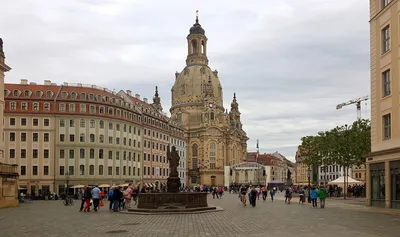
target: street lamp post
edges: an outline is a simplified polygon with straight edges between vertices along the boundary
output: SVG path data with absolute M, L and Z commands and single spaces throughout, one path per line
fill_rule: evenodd
M 69 182 L 70 176 L 69 172 L 67 172 L 65 173 L 66 179 L 66 194 L 69 195 Z
M 310 198 L 311 189 L 310 191 L 311 185 L 311 170 L 309 166 L 307 170 L 308 184 L 308 203 L 311 203 L 311 196 Z

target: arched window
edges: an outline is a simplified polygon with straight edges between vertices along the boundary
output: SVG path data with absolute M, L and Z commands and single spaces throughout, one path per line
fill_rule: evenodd
M 46 112 L 50 112 L 50 103 L 44 103 L 44 111 Z
M 29 90 L 25 90 L 24 92 L 24 96 L 27 97 L 31 96 L 30 95 L 30 91 Z
M 53 92 L 51 91 L 46 91 L 46 96 L 47 98 L 51 98 L 53 94 Z
M 98 175 L 103 175 L 103 171 L 104 173 L 103 169 L 104 169 L 103 165 L 99 165 L 99 170 Z
M 95 135 L 94 134 L 90 134 L 90 142 L 93 143 L 95 142 Z
M 192 54 L 194 54 L 198 53 L 198 49 L 197 51 L 198 47 L 198 45 L 196 40 L 195 39 L 191 41 L 191 50 Z
M 214 120 L 215 118 L 214 112 L 211 112 L 210 115 L 210 120 Z
M 33 102 L 33 110 L 35 111 L 39 111 L 39 103 L 35 102 L 34 104 Z
M 89 168 L 89 175 L 94 175 L 94 165 L 90 165 Z
M 99 137 L 99 141 L 100 143 L 104 143 L 104 135 L 100 135 Z
M 16 111 L 16 104 L 17 106 L 16 102 L 11 102 L 10 105 L 10 110 L 14 111 L 15 109 Z
M 80 151 L 80 158 L 83 159 L 85 158 L 85 149 L 81 148 Z
M 80 135 L 80 142 L 85 142 L 85 135 L 86 134 L 82 133 Z
M 206 54 L 205 49 L 205 43 L 206 42 L 202 41 L 201 46 L 201 52 L 202 54 Z
M 104 129 L 104 121 L 102 120 L 100 120 L 99 125 L 100 125 L 100 129 Z
M 94 159 L 94 149 L 90 149 L 90 159 Z
M 103 150 L 104 149 L 99 149 L 99 159 L 103 159 L 103 152 L 104 154 Z
M 36 97 L 41 97 L 41 93 L 42 95 L 41 91 L 36 91 L 35 94 Z
M 13 92 L 13 96 L 18 97 L 19 93 L 19 91 L 18 90 L 14 90 Z
M 92 120 L 90 120 L 90 128 L 95 128 L 95 122 L 92 118 Z
M 86 100 L 86 94 L 84 93 L 80 93 L 80 99 L 82 100 Z
M 71 98 L 74 99 L 78 98 L 77 97 L 77 96 L 76 92 L 72 92 L 71 94 Z
M 84 165 L 80 165 L 79 172 L 80 170 L 80 175 L 84 175 L 85 171 L 85 169 Z
M 193 157 L 197 157 L 198 155 L 198 145 L 197 144 L 193 144 L 192 149 L 192 155 Z
M 83 128 L 85 127 L 85 121 L 86 120 L 82 119 L 80 121 L 80 127 Z
M 210 169 L 215 169 L 216 167 L 216 145 L 213 141 L 212 143 L 210 143 Z

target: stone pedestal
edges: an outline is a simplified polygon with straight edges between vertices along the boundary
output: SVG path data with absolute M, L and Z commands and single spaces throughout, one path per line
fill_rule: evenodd
M 170 193 L 176 193 L 180 191 L 179 189 L 181 186 L 180 178 L 178 177 L 169 177 L 167 180 L 167 192 Z
M 138 202 L 137 209 L 160 209 L 172 207 L 181 208 L 191 208 L 208 207 L 207 200 L 207 193 L 187 192 L 181 192 L 177 193 L 140 193 L 138 197 Z

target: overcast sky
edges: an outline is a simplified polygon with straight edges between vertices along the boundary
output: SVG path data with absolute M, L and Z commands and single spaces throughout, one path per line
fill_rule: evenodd
M 0 0 L 0 35 L 3 39 L 7 62 L 13 69 L 6 76 L 6 83 L 17 83 L 22 78 L 39 83 L 49 79 L 56 83 L 73 82 L 92 84 L 118 90 L 129 90 L 151 99 L 154 93 L 154 86 L 159 85 L 164 110 L 168 110 L 171 104 L 170 91 L 175 79 L 175 72 L 184 69 L 187 50 L 186 36 L 195 19 L 195 10 L 199 10 L 199 18 L 208 38 L 209 67 L 218 70 L 224 93 L 224 105 L 229 109 L 233 93 L 236 91 L 244 127 L 249 137 L 248 151 L 256 151 L 256 140 L 260 139 L 260 152 L 278 152 L 292 160 L 302 136 L 314 134 L 341 124 L 350 123 L 357 118 L 355 106 L 350 106 L 337 111 L 335 107 L 338 103 L 369 95 L 369 45 L 368 0 L 254 0 L 250 1 L 232 0 L 189 1 L 185 0 L 72 0 L 65 1 L 45 0 Z M 362 117 L 369 117 L 370 106 L 362 104 Z

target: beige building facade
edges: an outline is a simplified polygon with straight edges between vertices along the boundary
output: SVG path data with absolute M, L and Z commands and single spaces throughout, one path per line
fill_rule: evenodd
M 398 62 L 399 58 L 399 26 L 400 1 L 396 0 L 370 0 L 370 57 L 371 63 L 370 67 L 371 89 L 371 154 L 367 155 L 366 163 L 367 205 L 378 206 L 389 208 L 400 208 L 400 131 L 399 127 L 400 116 L 399 105 L 400 87 L 399 82 L 400 70 Z
M 190 28 L 190 32 L 187 38 L 188 55 L 186 61 L 186 67 L 180 72 L 175 72 L 175 82 L 171 90 L 172 96 L 171 118 L 181 124 L 187 133 L 187 157 L 188 177 L 187 181 L 188 185 L 204 184 L 209 185 L 224 185 L 224 166 L 228 166 L 244 161 L 246 157 L 248 137 L 242 128 L 237 100 L 234 94 L 229 114 L 223 105 L 223 93 L 217 70 L 213 70 L 208 66 L 207 47 L 208 39 L 205 34 L 205 30 L 201 26 L 197 17 L 194 25 Z
M 0 37 L 0 207 L 7 207 L 14 206 L 18 205 L 18 189 L 17 184 L 18 176 L 17 165 L 8 164 L 6 158 L 5 145 L 6 137 L 4 131 L 5 124 L 4 111 L 5 110 L 4 85 L 5 72 L 7 72 L 12 69 L 5 63 L 5 55 L 3 49 L 3 42 Z
M 296 153 L 295 158 L 296 161 L 295 166 L 295 179 L 294 183 L 297 185 L 308 185 L 309 181 L 308 180 L 308 172 L 309 166 L 303 163 L 303 159 L 300 153 L 300 147 L 299 147 Z M 310 181 L 311 183 L 311 180 Z
M 6 98 L 5 128 L 6 144 L 6 155 L 9 163 L 19 165 L 19 172 L 20 176 L 19 185 L 30 195 L 44 195 L 54 192 L 59 194 L 67 192 L 72 193 L 70 188 L 66 189 L 66 185 L 107 185 L 129 183 L 138 183 L 142 180 L 140 172 L 142 165 L 141 159 L 143 152 L 142 143 L 143 137 L 142 114 L 134 107 L 123 99 L 119 94 L 100 87 L 65 83 L 59 86 L 46 80 L 43 86 L 22 79 L 20 84 L 6 84 L 5 88 Z
M 20 84 L 6 84 L 4 89 L 6 102 L 5 111 L 5 154 L 8 162 L 19 166 L 18 172 L 20 176 L 19 184 L 21 189 L 32 195 L 46 195 L 53 192 L 60 194 L 75 192 L 70 187 L 78 185 L 99 185 L 103 187 L 119 184 L 131 183 L 150 188 L 159 189 L 164 187 L 169 174 L 169 163 L 165 155 L 169 144 L 186 147 L 185 131 L 178 123 L 174 122 L 162 112 L 161 102 L 157 90 L 152 104 L 144 97 L 142 101 L 139 94 L 132 96 L 131 91 L 114 92 L 104 88 L 91 85 L 65 83 L 58 85 L 47 80 L 41 85 L 23 79 Z M 186 177 L 186 171 L 181 170 L 181 175 Z

